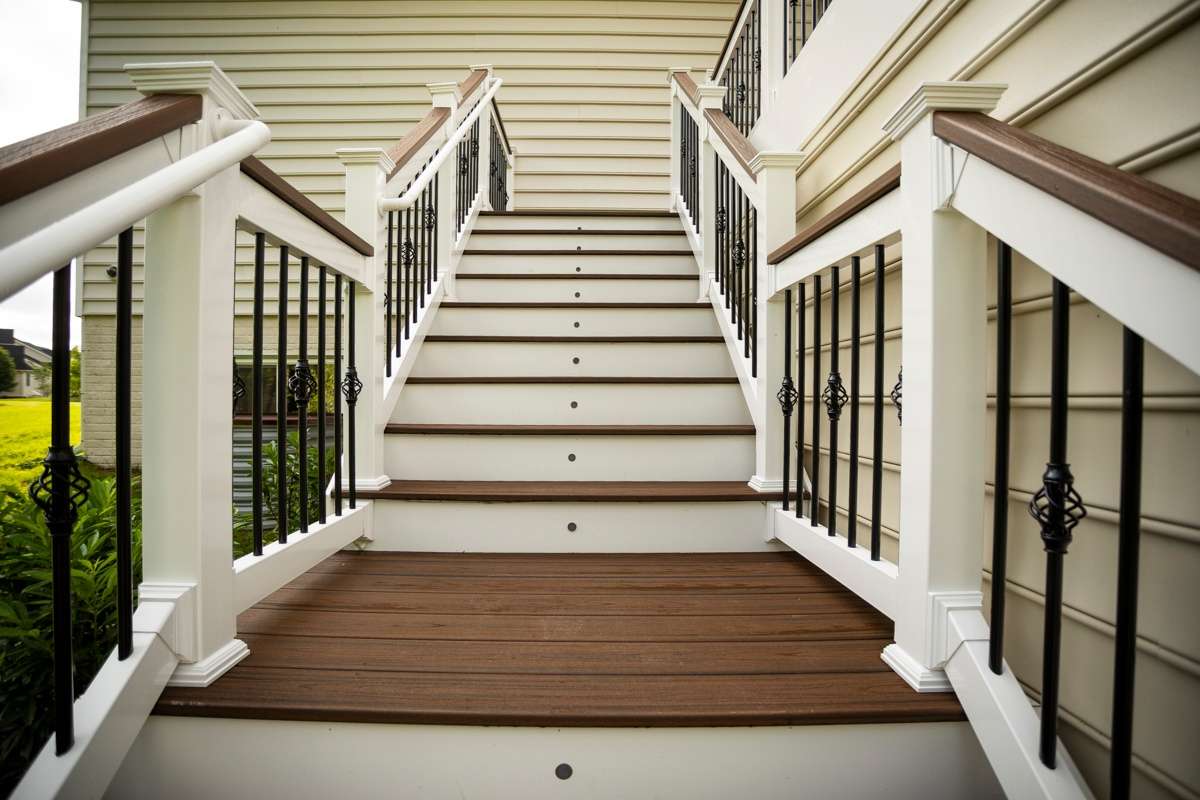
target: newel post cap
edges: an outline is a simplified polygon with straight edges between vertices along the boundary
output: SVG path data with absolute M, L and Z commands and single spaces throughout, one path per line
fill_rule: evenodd
M 233 119 L 257 120 L 260 116 L 258 110 L 224 72 L 212 61 L 192 61 L 184 62 L 131 63 L 123 66 L 135 88 L 144 95 L 165 94 L 202 94 L 217 107 L 224 109 Z
M 388 175 L 395 165 L 393 160 L 383 148 L 373 147 L 351 147 L 349 148 L 340 148 L 335 151 L 335 155 L 343 166 L 348 167 L 363 165 L 375 166 L 381 171 Z
M 469 65 L 469 70 L 473 72 L 481 70 L 486 71 L 489 78 L 494 74 L 494 68 L 492 64 L 475 64 L 473 65 Z
M 749 166 L 752 174 L 757 175 L 769 168 L 788 168 L 793 171 L 799 168 L 806 158 L 805 154 L 800 151 L 760 151 L 751 159 Z
M 441 81 L 427 84 L 427 88 L 430 93 L 433 107 L 443 107 L 450 108 L 452 111 L 457 108 L 458 100 L 457 91 L 458 83 L 455 81 Z
M 721 107 L 727 92 L 727 87 L 713 82 L 707 82 L 698 86 L 699 102 L 699 107 L 702 109 L 714 108 L 715 109 Z
M 893 141 L 900 139 L 927 114 L 940 110 L 951 111 L 974 111 L 986 114 L 994 110 L 1008 84 L 965 81 L 923 82 L 882 127 Z

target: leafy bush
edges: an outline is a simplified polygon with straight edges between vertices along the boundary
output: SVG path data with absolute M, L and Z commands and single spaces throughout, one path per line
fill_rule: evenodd
M 27 498 L 11 495 L 0 498 L 0 797 L 8 794 L 53 731 L 53 685 L 51 541 L 40 510 Z M 115 479 L 95 475 L 71 539 L 75 694 L 82 694 L 114 648 L 117 628 L 116 519 Z M 133 511 L 133 582 L 136 587 L 141 575 L 141 529 L 140 496 L 135 483 Z
M 274 528 L 274 520 L 277 507 L 277 493 L 279 469 L 279 458 L 277 442 L 267 442 L 263 449 L 263 474 L 261 502 L 264 516 L 264 545 L 277 541 L 277 532 Z M 300 446 L 298 432 L 289 432 L 286 459 L 288 517 L 287 529 L 290 533 L 299 530 L 301 507 L 299 493 L 300 476 L 299 451 Z M 319 452 L 317 447 L 310 445 L 307 453 L 308 521 L 316 522 L 325 491 L 319 481 Z M 239 512 L 234 514 L 234 559 L 253 551 L 253 517 L 251 512 Z M 331 480 L 334 474 L 335 456 L 330 447 L 326 450 L 326 479 Z

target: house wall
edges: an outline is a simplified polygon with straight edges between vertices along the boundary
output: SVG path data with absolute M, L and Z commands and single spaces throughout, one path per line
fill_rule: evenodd
M 333 215 L 342 218 L 344 172 L 333 152 L 343 146 L 391 146 L 430 109 L 427 83 L 463 79 L 470 64 L 490 63 L 505 82 L 497 99 L 517 159 L 514 202 L 517 208 L 668 208 L 669 94 L 665 76 L 669 66 L 707 65 L 716 58 L 737 5 L 736 0 L 587 2 L 572 0 L 433 2 L 426 0 L 357 0 L 334 3 L 287 0 L 255 2 L 117 2 L 86 0 L 85 113 L 97 113 L 137 98 L 123 67 L 132 62 L 213 59 L 258 107 L 274 136 L 259 157 Z M 91 459 L 111 464 L 112 399 L 109 347 L 116 282 L 105 273 L 115 262 L 115 241 L 87 255 L 82 280 L 83 343 L 94 366 L 85 370 L 84 443 Z M 135 237 L 134 314 L 140 314 L 142 241 L 140 228 Z M 244 239 L 239 250 L 239 284 L 250 280 L 251 249 Z
M 1191 83 L 1200 66 L 1200 3 L 1158 0 L 1133 5 L 1115 0 L 931 0 L 914 4 L 915 12 L 878 53 L 860 53 L 863 74 L 810 131 L 794 131 L 792 144 L 810 155 L 797 178 L 798 229 L 819 218 L 900 160 L 898 148 L 884 137 L 883 124 L 922 80 L 968 79 L 1009 84 L 995 115 L 1051 140 L 1196 197 L 1200 195 L 1200 95 Z M 1189 610 L 1200 598 L 1200 379 L 1149 345 L 1146 357 L 1146 405 L 1135 738 L 1135 797 L 1200 797 L 1200 763 L 1193 757 L 1200 726 L 1200 627 Z M 1121 356 L 1121 325 L 1081 296 L 1072 302 L 1069 457 L 1090 516 L 1078 526 L 1066 563 L 1062 703 L 1064 740 L 1099 797 L 1107 797 L 1117 554 Z M 1014 354 L 1006 657 L 1034 699 L 1040 687 L 1045 560 L 1037 527 L 1026 507 L 1040 483 L 1048 446 L 1050 277 L 1018 253 L 1014 260 Z M 894 558 L 904 539 L 896 536 L 899 512 L 900 429 L 888 400 L 884 448 L 884 554 Z M 901 246 L 888 248 L 886 393 L 895 381 L 900 364 Z M 838 448 L 842 527 L 848 478 L 848 425 L 843 417 Z M 862 0 L 838 0 L 814 35 L 814 44 L 841 14 L 861 13 L 870 5 Z M 988 483 L 983 591 L 990 592 L 992 486 Z M 842 288 L 842 373 L 848 366 L 849 300 Z M 861 464 L 859 509 L 869 508 L 870 467 Z M 989 303 L 995 303 L 995 241 L 989 242 Z M 864 348 L 863 392 L 870 391 L 872 348 Z M 871 320 L 873 283 L 864 283 L 864 320 Z M 993 424 L 989 417 L 985 461 L 991 474 Z M 870 455 L 870 425 L 864 424 L 861 454 Z M 1137 291 L 1136 264 L 1130 264 L 1129 291 Z M 828 344 L 830 314 L 827 294 L 823 321 Z M 994 358 L 989 361 L 989 391 L 994 391 Z

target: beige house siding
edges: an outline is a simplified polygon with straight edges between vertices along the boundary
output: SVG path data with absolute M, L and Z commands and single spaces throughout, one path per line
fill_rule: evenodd
M 1010 84 L 996 115 L 1045 137 L 1193 196 L 1200 196 L 1200 96 L 1188 82 L 1200 66 L 1200 3 L 1164 0 L 1135 4 L 1106 0 L 1039 2 L 930 0 L 801 148 L 812 156 L 797 177 L 799 228 L 816 220 L 898 161 L 898 149 L 885 138 L 881 126 L 921 80 L 969 79 Z M 1134 788 L 1135 797 L 1200 797 L 1200 764 L 1194 757 L 1200 726 L 1200 626 L 1190 612 L 1200 600 L 1200 377 L 1147 346 L 1145 439 Z M 1072 302 L 1069 457 L 1090 516 L 1078 527 L 1066 563 L 1062 702 L 1064 739 L 1099 797 L 1107 797 L 1117 554 L 1121 356 L 1121 325 L 1077 295 Z M 1038 529 L 1025 507 L 1040 483 L 1048 448 L 1049 275 L 1016 253 L 1014 268 L 1014 356 L 1009 529 L 1007 660 L 1035 699 L 1040 685 L 1045 560 Z M 888 400 L 884 450 L 884 555 L 894 557 L 898 550 L 900 429 Z M 888 247 L 885 395 L 900 367 L 901 246 Z M 843 422 L 839 450 L 842 523 L 848 478 L 848 425 Z M 991 484 L 988 480 L 984 590 L 990 592 Z M 870 467 L 860 463 L 860 511 L 869 510 Z M 994 305 L 995 241 L 989 244 L 988 287 Z M 982 454 L 991 474 L 993 436 L 991 422 Z M 864 283 L 864 319 L 870 319 L 873 284 Z M 870 456 L 869 404 L 860 452 Z M 849 304 L 843 294 L 842 338 L 848 335 Z M 1130 291 L 1137 291 L 1137 264 L 1130 264 Z M 864 392 L 871 391 L 871 369 L 863 367 Z M 864 366 L 873 362 L 872 343 L 863 349 Z M 843 371 L 849 360 L 848 341 L 843 341 Z M 828 343 L 829 308 L 826 294 L 824 321 Z

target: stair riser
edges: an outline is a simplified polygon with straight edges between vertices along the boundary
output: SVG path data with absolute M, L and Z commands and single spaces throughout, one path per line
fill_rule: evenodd
M 709 308 L 687 309 L 533 309 L 443 308 L 438 311 L 431 333 L 441 335 L 608 336 L 647 336 L 651 335 L 702 336 L 721 335 L 716 318 Z
M 569 230 L 563 233 L 531 232 L 527 234 L 490 234 L 486 232 L 473 233 L 469 242 L 469 249 L 572 249 L 581 248 L 585 250 L 675 250 L 691 254 L 690 245 L 685 235 L 652 235 L 632 233 L 594 235 Z M 567 228 L 561 225 L 551 227 L 559 229 Z
M 500 255 L 466 253 L 462 258 L 458 270 L 460 275 L 486 273 L 517 274 L 665 274 L 698 275 L 696 259 L 689 253 L 678 255 L 643 255 L 543 254 L 508 254 Z M 471 241 L 471 248 L 477 247 L 474 236 Z
M 699 344 L 598 343 L 464 343 L 426 342 L 412 374 L 419 376 L 609 376 L 657 377 L 698 375 L 731 377 L 735 375 L 723 342 Z
M 536 230 L 570 228 L 581 228 L 585 230 L 664 230 L 677 231 L 681 230 L 681 224 L 677 216 L 645 216 L 587 215 L 571 216 L 549 215 L 479 215 L 474 230 L 478 232 L 501 229 L 506 230 Z
M 385 471 L 394 480 L 581 481 L 748 481 L 754 466 L 754 436 L 615 436 L 390 434 L 385 437 Z
M 376 536 L 369 546 L 370 550 L 446 552 L 744 552 L 779 549 L 756 533 L 764 526 L 766 504 L 758 502 L 673 502 L 633 503 L 621 502 L 503 503 L 404 501 L 375 501 Z
M 697 301 L 699 280 L 635 280 L 621 279 L 605 280 L 581 278 L 565 280 L 535 279 L 460 279 L 456 281 L 456 299 L 464 301 L 526 302 L 680 302 Z
M 658 384 L 521 384 L 503 385 L 481 384 L 410 384 L 405 387 L 391 422 L 479 424 L 614 424 L 618 425 L 691 424 L 747 424 L 751 422 L 740 388 L 735 384 L 668 385 Z

